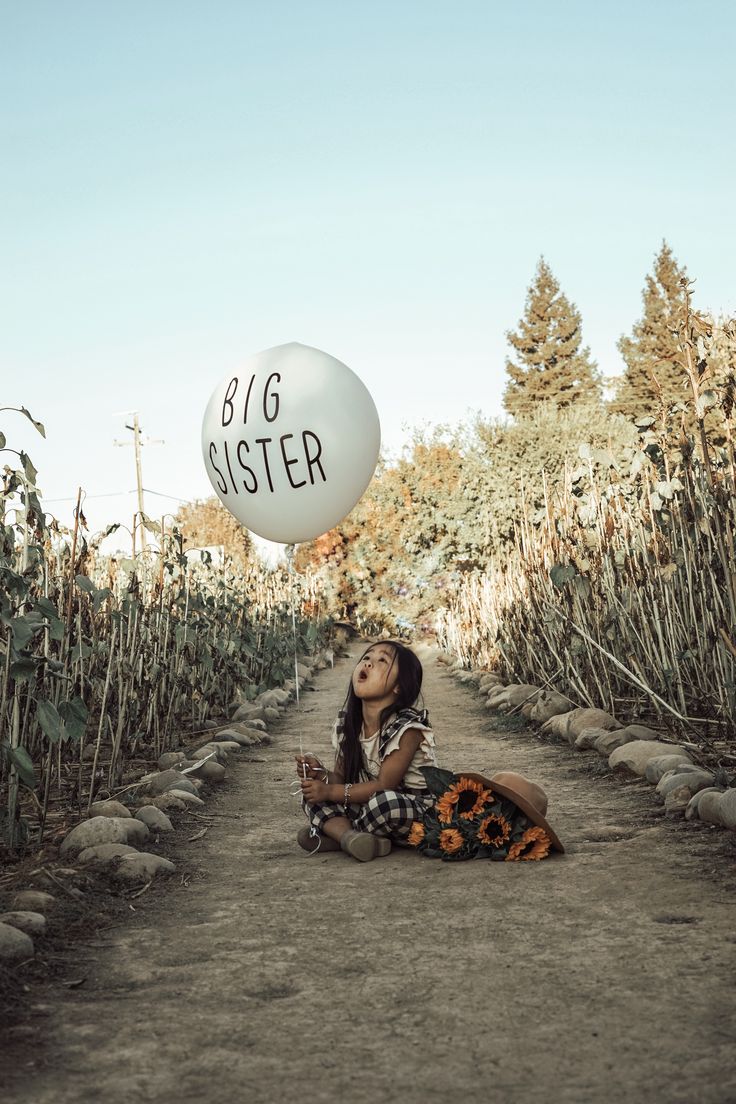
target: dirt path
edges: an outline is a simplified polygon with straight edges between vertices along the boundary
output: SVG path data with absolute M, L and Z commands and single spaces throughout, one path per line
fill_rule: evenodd
M 176 877 L 137 900 L 129 920 L 73 951 L 88 980 L 79 990 L 59 987 L 45 1016 L 11 1042 L 2 1080 L 12 1079 L 5 1103 L 73 1104 L 176 1100 L 179 1104 L 266 1104 L 286 1098 L 315 1102 L 525 1101 L 566 1102 L 723 1102 L 736 1100 L 736 1025 L 733 845 L 728 835 L 664 820 L 648 787 L 594 774 L 587 756 L 519 734 L 497 732 L 478 698 L 432 662 L 426 662 L 425 695 L 445 766 L 477 770 L 516 769 L 542 782 L 550 797 L 550 820 L 571 850 L 566 857 L 533 864 L 441 863 L 402 849 L 364 866 L 339 853 L 306 858 L 293 839 L 304 818 L 289 793 L 297 721 L 294 709 L 273 729 L 274 745 L 236 764 L 210 809 L 243 819 L 220 818 L 203 838 L 182 848 Z M 319 674 L 315 692 L 303 694 L 304 748 L 328 756 L 328 731 L 349 676 L 349 664 Z

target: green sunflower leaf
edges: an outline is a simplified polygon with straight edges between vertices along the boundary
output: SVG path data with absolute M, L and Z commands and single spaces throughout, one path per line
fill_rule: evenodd
M 444 793 L 455 779 L 453 772 L 430 766 L 420 768 L 425 778 L 427 786 L 431 793 L 439 796 Z

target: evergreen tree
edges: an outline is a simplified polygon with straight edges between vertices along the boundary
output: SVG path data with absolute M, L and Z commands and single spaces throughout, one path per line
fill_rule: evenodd
M 682 365 L 678 358 L 676 330 L 681 321 L 685 300 L 686 268 L 679 266 L 667 244 L 664 240 L 655 260 L 653 273 L 647 276 L 642 294 L 643 314 L 633 327 L 631 336 L 622 335 L 617 346 L 627 366 L 618 381 L 614 398 L 610 405 L 612 411 L 633 417 L 650 414 L 660 406 L 660 396 L 666 405 L 690 399 L 690 394 Z
M 562 292 L 543 256 L 538 263 L 534 279 L 528 290 L 524 316 L 520 321 L 517 331 L 509 331 L 506 336 L 517 355 L 516 361 L 507 358 L 506 368 L 510 378 L 504 392 L 504 406 L 508 413 L 516 417 L 530 415 L 540 402 L 549 402 L 560 408 L 579 402 L 599 402 L 601 397 L 601 381 L 595 362 L 591 360 L 589 347 L 582 348 L 581 314 Z

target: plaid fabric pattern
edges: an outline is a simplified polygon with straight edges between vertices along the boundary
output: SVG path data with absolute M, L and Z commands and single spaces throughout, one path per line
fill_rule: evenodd
M 347 815 L 353 827 L 358 830 L 397 840 L 406 839 L 415 820 L 422 820 L 425 812 L 434 804 L 434 797 L 396 790 L 380 790 L 362 805 L 350 804 Z M 320 831 L 327 820 L 333 817 L 344 817 L 346 813 L 344 804 L 335 802 L 303 803 L 305 811 L 312 826 Z

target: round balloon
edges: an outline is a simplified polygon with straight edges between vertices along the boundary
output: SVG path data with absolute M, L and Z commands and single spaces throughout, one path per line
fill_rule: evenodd
M 362 496 L 375 470 L 380 446 L 380 425 L 374 401 L 362 381 L 345 364 L 321 350 L 294 342 L 256 353 L 236 374 L 227 375 L 213 392 L 205 412 L 202 434 L 203 457 L 210 480 L 223 505 L 248 529 L 269 540 L 292 544 L 316 538 L 341 521 Z

